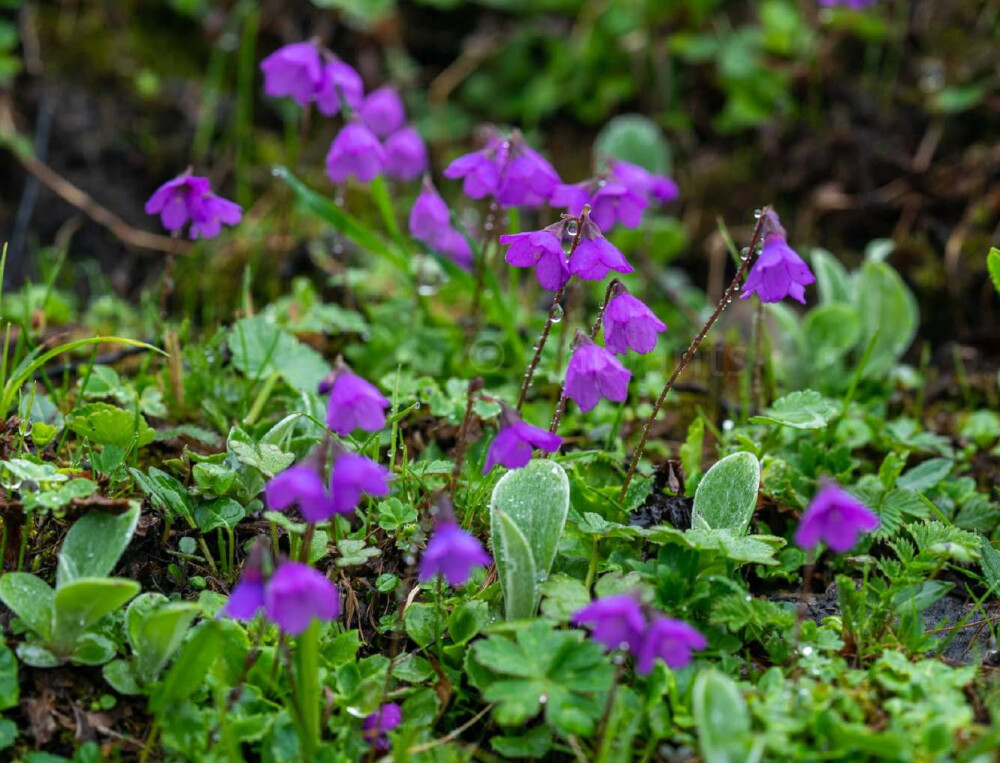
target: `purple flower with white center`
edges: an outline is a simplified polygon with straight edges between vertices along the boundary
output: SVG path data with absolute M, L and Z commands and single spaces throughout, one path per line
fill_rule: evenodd
M 296 562 L 286 561 L 280 565 L 266 585 L 264 591 L 265 611 L 268 619 L 276 623 L 283 632 L 295 636 L 304 632 L 313 620 L 327 621 L 338 617 L 340 609 L 339 593 L 335 585 L 321 573 L 309 566 Z
M 289 468 L 272 478 L 265 487 L 265 495 L 268 508 L 275 511 L 284 511 L 296 503 L 304 519 L 308 522 L 324 522 L 333 512 L 330 500 L 321 477 L 314 468 L 304 465 L 297 465 Z
M 464 270 L 471 271 L 473 267 L 473 252 L 466 236 L 456 229 L 449 226 L 433 245 L 434 249 L 445 256 Z
M 387 87 L 382 87 L 371 92 L 360 106 L 359 113 L 360 118 L 377 137 L 384 138 L 402 128 L 406 120 L 405 111 L 403 104 L 398 94 L 394 89 Z
M 620 182 L 602 182 L 589 201 L 591 206 L 590 219 L 603 231 L 609 231 L 617 222 L 628 228 L 635 228 L 641 223 L 643 211 L 648 205 L 647 199 Z
M 490 445 L 483 473 L 487 473 L 498 463 L 510 469 L 522 468 L 528 464 L 531 459 L 533 449 L 539 449 L 548 453 L 555 453 L 562 444 L 562 438 L 555 434 L 526 423 L 508 406 L 502 405 L 500 420 L 501 429 Z
M 679 190 L 677 184 L 668 177 L 655 174 L 638 165 L 616 159 L 611 165 L 611 171 L 614 176 L 636 193 L 654 199 L 662 204 L 668 203 L 679 197 Z
M 350 514 L 355 511 L 363 493 L 374 496 L 384 496 L 388 494 L 390 474 L 388 470 L 371 460 L 361 455 L 345 452 L 336 459 L 333 465 L 330 481 L 331 511 L 337 514 Z
M 624 285 L 617 283 L 612 288 L 611 296 L 604 310 L 602 318 L 606 348 L 616 354 L 624 354 L 630 349 L 640 354 L 645 354 L 652 351 L 656 345 L 658 333 L 666 330 L 666 324 L 659 320 L 646 304 L 628 292 Z
M 183 175 L 161 185 L 153 194 L 145 205 L 146 214 L 159 214 L 163 227 L 172 232 L 179 231 L 190 221 L 189 236 L 193 239 L 214 237 L 220 232 L 222 223 L 234 225 L 242 220 L 242 210 L 240 205 L 212 194 L 209 179 L 199 176 Z
M 578 330 L 576 337 L 576 346 L 567 369 L 565 383 L 565 395 L 575 401 L 583 413 L 593 409 L 602 397 L 615 402 L 623 402 L 627 397 L 628 386 L 631 374 L 609 351 L 595 344 L 589 337 Z
M 597 225 L 592 222 L 586 214 L 581 219 L 582 230 L 580 241 L 568 263 L 569 272 L 585 280 L 603 280 L 611 269 L 624 274 L 633 272 L 634 268 L 629 264 L 622 253 L 604 237 Z
M 437 522 L 434 534 L 431 538 L 420 560 L 419 577 L 420 582 L 428 582 L 439 574 L 444 577 L 451 586 L 459 586 L 467 582 L 471 574 L 471 568 L 490 564 L 492 560 L 476 537 L 461 529 L 454 519 L 449 518 Z
M 560 237 L 562 222 L 538 231 L 502 235 L 499 239 L 500 245 L 510 245 L 505 257 L 507 263 L 516 267 L 534 267 L 536 278 L 543 288 L 556 291 L 564 286 L 569 279 L 570 274 Z
M 778 302 L 788 296 L 805 305 L 805 285 L 813 283 L 815 279 L 809 268 L 801 258 L 787 243 L 784 230 L 776 213 L 770 210 L 765 213 L 765 219 L 763 224 L 764 242 L 760 255 L 752 267 L 743 287 L 741 298 L 745 299 L 755 292 L 762 302 L 771 303 Z
M 331 387 L 327 411 L 327 423 L 331 430 L 343 437 L 358 429 L 370 432 L 378 431 L 385 426 L 385 409 L 389 407 L 390 401 L 383 396 L 373 384 L 348 371 L 340 371 Z
M 326 160 L 326 167 L 328 176 L 334 184 L 344 182 L 351 174 L 361 182 L 369 182 L 381 173 L 386 162 L 386 154 L 381 144 L 372 132 L 362 124 L 355 122 L 347 125 L 340 131 L 331 144 Z
M 856 543 L 861 532 L 874 532 L 879 526 L 879 517 L 856 498 L 834 483 L 827 483 L 820 490 L 802 516 L 799 526 L 795 534 L 795 544 L 804 549 L 814 549 L 821 541 L 836 553 L 848 552 Z
M 427 169 L 428 163 L 428 157 L 426 145 L 417 130 L 411 127 L 405 127 L 391 134 L 384 144 L 385 160 L 384 169 L 387 175 L 402 180 L 411 180 L 417 177 Z
M 386 751 L 390 749 L 387 733 L 398 727 L 402 721 L 402 709 L 397 703 L 387 703 L 379 708 L 376 712 L 369 715 L 362 722 L 363 737 L 370 743 L 374 744 L 375 748 L 380 751 Z
M 422 188 L 411 210 L 409 218 L 409 231 L 414 238 L 430 246 L 434 246 L 434 242 L 443 238 L 450 225 L 450 212 L 445 202 L 433 185 L 429 177 L 424 179 Z
M 607 650 L 626 649 L 634 652 L 640 646 L 646 626 L 646 620 L 639 602 L 636 598 L 628 594 L 622 594 L 596 600 L 574 613 L 571 619 L 572 624 L 591 626 L 593 639 L 605 645 Z
M 330 60 L 325 65 L 321 82 L 318 87 L 315 98 L 319 112 L 325 116 L 334 116 L 340 112 L 345 103 L 350 110 L 357 110 L 362 104 L 364 97 L 364 89 L 363 82 L 359 74 L 350 65 L 338 60 Z
M 547 203 L 560 183 L 560 179 L 556 171 L 548 161 L 530 147 L 515 133 L 510 142 L 511 148 L 506 168 L 501 173 L 501 181 L 496 195 L 498 203 L 505 207 L 536 207 Z
M 287 45 L 277 50 L 262 60 L 260 67 L 264 75 L 264 91 L 267 96 L 276 98 L 291 97 L 299 106 L 306 107 L 315 97 L 323 82 L 324 72 L 320 52 L 312 42 L 301 42 Z
M 655 616 L 647 627 L 640 643 L 635 651 L 636 657 L 636 669 L 641 674 L 647 674 L 652 671 L 656 658 L 660 658 L 672 669 L 682 668 L 690 663 L 692 652 L 706 649 L 707 641 L 699 631 L 686 622 L 662 616 Z

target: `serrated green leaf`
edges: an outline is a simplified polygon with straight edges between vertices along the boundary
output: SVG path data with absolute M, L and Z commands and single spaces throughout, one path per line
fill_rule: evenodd
M 155 437 L 155 432 L 146 422 L 143 416 L 131 410 L 127 410 L 105 403 L 98 402 L 80 406 L 66 417 L 66 427 L 83 438 L 100 445 L 108 445 L 125 450 L 142 447 L 152 442 Z
M 832 417 L 837 414 L 837 408 L 832 402 L 814 390 L 804 390 L 791 393 L 775 401 L 773 405 L 762 414 L 751 419 L 752 423 L 771 423 L 798 429 L 815 429 L 824 428 Z

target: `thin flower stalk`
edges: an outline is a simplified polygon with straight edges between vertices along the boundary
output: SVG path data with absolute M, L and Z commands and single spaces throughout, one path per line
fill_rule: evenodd
M 651 413 L 643 428 L 639 442 L 634 452 L 617 502 L 622 503 L 626 497 L 628 488 L 643 454 L 653 422 L 655 421 L 666 398 L 678 378 L 692 360 L 700 345 L 724 310 L 731 302 L 735 293 L 739 290 L 749 266 L 759 246 L 765 221 L 770 207 L 763 208 L 758 216 L 747 255 L 741 262 L 739 269 L 719 301 L 710 317 L 692 341 L 680 359 L 655 402 Z

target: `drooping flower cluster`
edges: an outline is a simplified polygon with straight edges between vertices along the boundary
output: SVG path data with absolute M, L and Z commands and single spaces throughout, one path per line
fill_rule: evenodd
M 337 368 L 319 385 L 319 394 L 329 394 L 327 410 L 327 424 L 331 430 L 342 437 L 346 437 L 358 429 L 369 432 L 378 431 L 385 427 L 385 409 L 389 407 L 390 401 L 383 396 L 373 384 L 352 373 L 343 361 L 338 359 Z
M 409 229 L 412 236 L 434 250 L 448 257 L 463 269 L 471 270 L 473 262 L 472 250 L 465 236 L 451 225 L 450 213 L 446 204 L 435 188 L 429 177 L 425 177 L 422 190 L 411 209 L 409 220 Z
M 624 402 L 627 397 L 628 384 L 631 378 L 631 372 L 624 367 L 611 352 L 593 342 L 589 336 L 578 330 L 575 341 L 575 349 L 567 367 L 565 383 L 565 393 L 568 398 L 574 400 L 583 412 L 593 409 L 602 397 L 614 402 Z
M 652 671 L 657 658 L 662 659 L 670 668 L 677 669 L 689 665 L 693 652 L 705 649 L 707 645 L 706 639 L 697 629 L 685 622 L 654 613 L 648 617 L 639 601 L 632 595 L 622 594 L 595 600 L 575 613 L 571 619 L 574 624 L 591 626 L 591 636 L 610 651 L 619 649 L 630 652 L 636 657 L 636 670 L 644 675 Z
M 435 530 L 421 558 L 419 566 L 419 581 L 427 582 L 440 575 L 452 586 L 462 585 L 468 581 L 473 567 L 489 565 L 492 561 L 478 540 L 471 534 L 461 529 L 454 515 L 453 507 L 447 498 L 442 497 L 439 502 Z
M 745 299 L 755 292 L 762 302 L 769 303 L 778 302 L 789 296 L 801 303 L 805 303 L 804 287 L 814 282 L 815 278 L 802 258 L 787 244 L 785 231 L 776 213 L 768 209 L 764 214 L 763 228 L 764 242 L 760 255 L 754 263 L 743 287 L 741 298 Z
M 252 550 L 240 582 L 234 587 L 226 604 L 220 612 L 220 616 L 249 621 L 261 612 L 287 634 L 295 636 L 304 632 L 313 620 L 327 621 L 336 618 L 340 611 L 339 593 L 337 587 L 319 571 L 299 562 L 280 561 L 272 574 L 268 575 L 264 563 L 264 546 L 258 545 Z
M 612 285 L 608 300 L 602 316 L 605 344 L 608 350 L 618 355 L 625 355 L 629 349 L 640 354 L 647 354 L 653 350 L 657 341 L 657 334 L 666 330 L 666 324 L 659 320 L 648 306 L 630 293 L 623 284 L 617 282 Z
M 179 232 L 190 222 L 189 235 L 191 239 L 212 238 L 220 233 L 223 224 L 234 225 L 242 221 L 242 208 L 234 202 L 215 195 L 211 190 L 210 181 L 205 177 L 184 174 L 165 183 L 156 190 L 145 205 L 146 214 L 159 215 L 164 228 L 172 232 Z
M 560 178 L 551 164 L 529 146 L 517 130 L 509 136 L 493 136 L 483 149 L 458 157 L 444 171 L 444 177 L 451 179 L 463 178 L 463 192 L 473 200 L 492 196 L 501 207 L 535 207 L 549 203 L 551 196 L 560 183 Z
M 652 201 L 665 204 L 677 198 L 679 192 L 676 183 L 669 178 L 649 172 L 643 167 L 620 160 L 614 160 L 606 172 L 580 183 L 560 185 L 553 194 L 550 201 L 552 206 L 566 208 L 568 213 L 575 216 L 580 215 L 585 206 L 590 206 L 590 218 L 603 231 L 608 232 L 617 222 L 628 228 L 636 228 L 641 222 L 643 213 Z
M 844 553 L 853 548 L 862 532 L 871 532 L 879 528 L 879 517 L 856 498 L 831 481 L 822 486 L 804 513 L 794 537 L 796 544 L 804 549 L 813 549 L 821 542 L 837 553 Z
M 290 97 L 303 108 L 314 102 L 319 112 L 328 117 L 342 112 L 347 122 L 332 142 L 326 158 L 327 173 L 334 183 L 340 183 L 352 176 L 361 182 L 369 182 L 382 173 L 403 180 L 412 180 L 426 170 L 428 160 L 426 146 L 417 131 L 406 124 L 405 108 L 398 93 L 390 87 L 381 87 L 365 96 L 363 81 L 354 69 L 311 41 L 285 45 L 264 59 L 261 66 L 265 81 L 265 93 L 272 97 Z
M 488 473 L 495 465 L 500 464 L 510 469 L 522 468 L 529 463 L 534 449 L 538 449 L 550 454 L 556 452 L 562 444 L 562 437 L 526 423 L 510 408 L 501 402 L 500 430 L 490 446 L 483 472 Z
M 321 475 L 311 466 L 297 465 L 283 471 L 267 483 L 265 491 L 268 507 L 276 511 L 284 511 L 296 504 L 304 519 L 313 523 L 326 521 L 335 515 L 348 515 L 353 513 L 358 506 L 362 495 L 383 496 L 388 495 L 390 474 L 385 468 L 366 457 L 344 451 L 335 457 L 331 471 L 328 490 L 324 485 Z

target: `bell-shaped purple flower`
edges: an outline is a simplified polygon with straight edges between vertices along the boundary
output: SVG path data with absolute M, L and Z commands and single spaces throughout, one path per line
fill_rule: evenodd
M 250 552 L 244 572 L 239 582 L 232 590 L 225 606 L 219 611 L 219 616 L 246 621 L 252 620 L 265 606 L 265 591 L 266 583 L 264 571 L 264 551 L 260 545 L 255 545 Z
M 421 191 L 411 209 L 409 220 L 409 231 L 414 238 L 428 245 L 433 247 L 435 241 L 440 240 L 450 225 L 450 212 L 445 202 L 433 185 L 429 177 L 424 180 Z
M 444 255 L 461 268 L 467 271 L 471 271 L 473 267 L 473 253 L 468 240 L 460 231 L 449 226 L 432 246 L 435 250 Z
M 371 383 L 348 371 L 341 371 L 336 377 L 330 390 L 327 412 L 327 423 L 331 430 L 343 437 L 358 429 L 370 432 L 378 431 L 385 426 L 385 410 L 391 403 Z
M 653 350 L 657 341 L 657 333 L 667 330 L 666 324 L 659 320 L 646 304 L 634 296 L 621 284 L 617 283 L 612 288 L 612 294 L 604 310 L 602 318 L 606 348 L 616 354 L 623 355 L 630 349 L 640 354 L 645 354 Z
M 634 596 L 627 594 L 620 594 L 596 600 L 576 612 L 571 619 L 572 624 L 591 626 L 593 639 L 603 644 L 609 650 L 623 649 L 634 651 L 640 647 L 646 627 L 646 620 L 640 603 Z
M 333 140 L 326 158 L 326 167 L 328 176 L 334 184 L 343 182 L 352 174 L 359 182 L 369 182 L 382 172 L 386 159 L 385 152 L 381 144 L 368 128 L 359 123 L 355 122 L 345 126 Z
M 581 222 L 582 226 L 581 239 L 568 264 L 569 272 L 585 280 L 603 280 L 611 269 L 624 274 L 633 272 L 634 268 L 629 264 L 622 253 L 602 235 L 601 230 L 585 215 Z
M 507 165 L 501 173 L 501 180 L 496 195 L 498 203 L 505 207 L 536 207 L 547 203 L 560 183 L 560 178 L 552 165 L 523 141 L 516 133 L 511 139 L 511 146 Z
M 856 498 L 834 483 L 827 483 L 820 490 L 802 516 L 799 526 L 795 534 L 795 544 L 804 549 L 814 549 L 821 541 L 836 553 L 844 553 L 853 548 L 862 532 L 870 532 L 879 528 L 879 517 Z
M 561 184 L 554 190 L 550 200 L 551 206 L 558 208 L 565 208 L 568 214 L 579 217 L 585 205 L 589 203 L 595 187 L 595 181 L 587 180 L 582 182 L 573 184 Z
M 522 468 L 529 463 L 534 449 L 538 449 L 548 453 L 555 453 L 562 444 L 562 437 L 526 423 L 509 407 L 503 405 L 500 417 L 501 429 L 490 445 L 483 473 L 487 473 L 498 463 L 510 469 Z
M 500 178 L 500 170 L 494 157 L 496 152 L 495 148 L 488 148 L 461 156 L 450 163 L 443 173 L 446 178 L 453 179 L 463 178 L 463 191 L 465 195 L 473 199 L 481 199 L 489 195 L 495 195 L 499 186 Z
M 588 336 L 578 330 L 576 338 L 576 346 L 567 368 L 565 384 L 565 395 L 575 401 L 583 413 L 593 409 L 602 397 L 615 402 L 622 402 L 626 399 L 631 372 L 624 368 L 614 355 L 594 343 Z
M 510 245 L 505 257 L 507 263 L 517 267 L 534 267 L 536 278 L 543 288 L 555 291 L 563 287 L 569 279 L 570 275 L 565 254 L 557 230 L 561 230 L 560 224 L 537 231 L 503 235 L 498 239 L 502 245 Z
M 620 182 L 602 182 L 589 201 L 591 206 L 590 219 L 603 231 L 610 231 L 617 222 L 628 228 L 635 228 L 641 223 L 643 211 L 648 206 L 648 202 L 644 196 L 632 190 L 626 185 Z
M 376 712 L 369 715 L 362 722 L 363 737 L 379 751 L 386 751 L 390 749 L 387 733 L 398 727 L 402 721 L 402 709 L 397 703 L 387 703 L 379 708 Z
M 284 511 L 293 505 L 297 504 L 304 519 L 308 522 L 323 522 L 333 513 L 330 500 L 321 477 L 316 470 L 306 465 L 297 465 L 289 468 L 272 478 L 265 487 L 265 495 L 268 508 L 274 511 Z
M 745 299 L 755 292 L 761 301 L 767 303 L 779 302 L 787 296 L 805 304 L 805 286 L 814 282 L 815 278 L 806 264 L 801 258 L 787 243 L 784 230 L 776 214 L 768 210 L 764 223 L 764 242 L 760 255 L 752 267 L 743 287 L 741 298 Z
M 331 507 L 333 514 L 352 514 L 358 506 L 363 493 L 374 496 L 384 496 L 388 494 L 390 474 L 388 470 L 371 460 L 361 455 L 345 452 L 335 459 L 332 470 L 330 481 Z
M 298 105 L 305 107 L 313 100 L 323 81 L 323 66 L 319 49 L 311 42 L 301 42 L 287 45 L 277 50 L 262 60 L 260 67 L 264 76 L 264 91 L 267 96 L 276 98 L 291 97 Z
M 359 113 L 361 119 L 377 137 L 384 138 L 394 133 L 404 125 L 406 118 L 404 106 L 398 94 L 393 88 L 383 87 L 372 91 L 360 106 Z
M 183 175 L 165 183 L 156 190 L 145 205 L 146 214 L 159 214 L 163 227 L 172 232 L 179 231 L 190 221 L 189 236 L 193 239 L 215 237 L 221 230 L 222 224 L 235 225 L 242 220 L 242 207 L 211 192 L 209 179 L 199 176 Z
M 417 130 L 412 127 L 405 127 L 391 134 L 383 146 L 385 154 L 385 164 L 384 169 L 387 175 L 402 180 L 411 180 L 419 176 L 428 168 L 428 157 L 426 145 Z
M 442 575 L 452 587 L 464 584 L 469 579 L 472 567 L 489 565 L 492 560 L 475 537 L 462 529 L 453 519 L 437 522 L 434 534 L 431 538 L 421 558 L 419 568 L 419 581 L 428 582 L 437 575 Z
M 646 197 L 654 199 L 662 204 L 668 203 L 679 197 L 679 190 L 676 183 L 668 177 L 652 173 L 640 166 L 620 160 L 611 163 L 611 171 L 614 176 L 634 192 Z
M 327 62 L 324 67 L 322 80 L 318 88 L 315 98 L 319 112 L 325 116 L 334 116 L 340 112 L 344 104 L 351 110 L 357 110 L 362 104 L 364 97 L 364 88 L 362 79 L 355 69 L 343 62 L 335 59 Z
M 335 585 L 320 572 L 304 564 L 288 561 L 280 565 L 265 587 L 265 609 L 268 619 L 276 623 L 283 632 L 293 636 L 302 634 L 314 619 L 326 621 L 336 618 L 340 612 L 339 593 Z
M 641 674 L 647 674 L 652 671 L 656 658 L 661 658 L 672 670 L 687 666 L 691 660 L 692 652 L 703 650 L 707 645 L 707 640 L 697 629 L 685 622 L 662 616 L 655 616 L 647 627 L 641 641 L 636 651 L 636 669 Z

